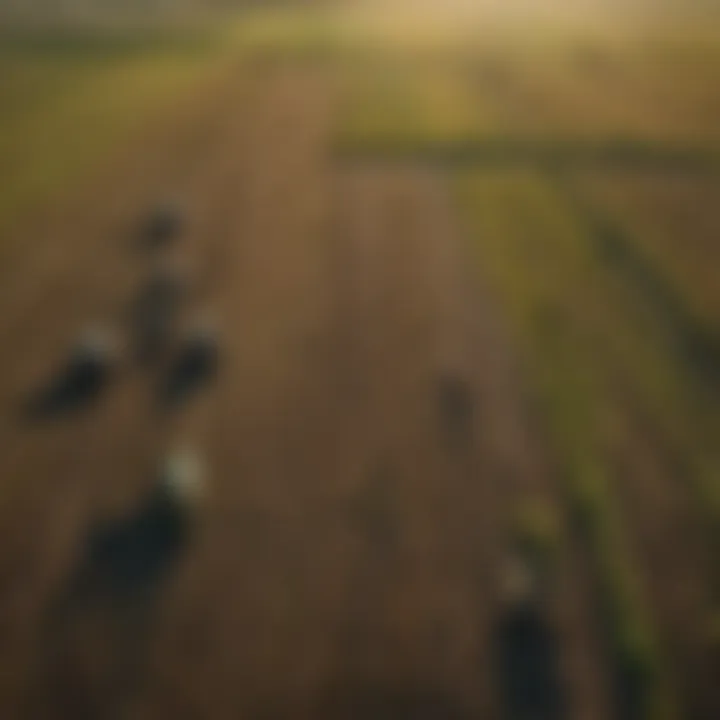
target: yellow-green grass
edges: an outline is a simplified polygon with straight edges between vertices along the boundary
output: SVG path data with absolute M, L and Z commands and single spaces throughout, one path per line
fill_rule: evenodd
M 332 51 L 344 52 L 349 49 L 367 53 L 371 56 L 377 53 L 415 54 L 419 52 L 454 51 L 472 44 L 477 38 L 477 28 L 468 29 L 463 33 L 458 33 L 458 29 L 417 17 L 415 13 L 406 11 L 393 12 L 384 7 L 380 10 L 361 6 L 351 7 L 338 5 L 334 7 L 295 7 L 257 8 L 244 12 L 241 17 L 242 22 L 237 26 L 237 36 L 245 46 L 261 53 L 268 53 L 278 56 L 320 56 Z
M 481 223 L 494 217 L 495 226 L 489 231 L 498 238 L 499 262 L 488 266 L 488 271 L 499 275 L 497 281 L 510 291 L 505 298 L 512 310 L 525 313 L 524 326 L 536 333 L 545 333 L 547 323 L 542 316 L 569 323 L 573 329 L 575 343 L 585 354 L 583 365 L 613 376 L 621 374 L 634 384 L 642 382 L 647 394 L 655 398 L 658 406 L 678 411 L 685 401 L 683 378 L 677 376 L 678 370 L 663 352 L 664 334 L 657 318 L 648 317 L 632 296 L 632 288 L 627 292 L 622 278 L 617 278 L 598 261 L 597 249 L 581 219 L 574 213 L 557 185 L 532 168 L 500 171 L 467 173 L 476 187 L 485 188 L 478 198 L 485 198 L 487 213 Z M 518 268 L 532 275 L 524 278 Z M 514 242 L 504 239 L 516 237 Z
M 234 36 L 251 56 L 284 60 L 319 59 L 336 78 L 340 92 L 338 138 L 340 146 L 387 151 L 394 147 L 434 150 L 441 143 L 464 145 L 506 137 L 562 142 L 585 141 L 600 145 L 621 141 L 716 150 L 720 148 L 720 95 L 715 80 L 720 63 L 720 35 L 699 28 L 690 42 L 684 34 L 634 34 L 617 25 L 611 33 L 607 27 L 570 32 L 543 25 L 542 30 L 523 28 L 496 33 L 482 22 L 448 25 L 421 15 L 341 9 L 261 10 L 245 14 Z
M 633 41 L 585 40 L 580 39 L 525 53 L 514 51 L 511 57 L 515 58 L 515 82 L 537 100 L 536 112 L 548 113 L 555 124 L 571 133 L 592 136 L 597 133 L 642 137 L 646 139 L 716 144 L 720 136 L 718 125 L 720 96 L 715 79 L 720 62 L 720 42 L 688 45 L 658 40 L 650 42 L 637 38 Z
M 603 619 L 607 624 L 611 651 L 620 684 L 630 683 L 637 694 L 636 709 L 642 718 L 672 717 L 674 702 L 662 654 L 652 628 L 614 499 L 603 450 L 602 425 L 612 402 L 606 391 L 608 379 L 603 357 L 596 354 L 607 323 L 600 300 L 604 300 L 591 247 L 564 200 L 551 184 L 530 170 L 501 173 L 471 172 L 460 178 L 460 198 L 476 250 L 478 267 L 495 291 L 506 311 L 547 425 L 548 439 L 560 466 L 564 492 L 594 566 Z M 624 352 L 635 353 L 629 328 L 623 328 L 621 318 L 613 318 L 624 344 Z
M 31 33 L 0 38 L 0 156 L 0 165 L 3 169 L 3 188 L 0 194 L 0 233 L 6 231 L 21 213 L 42 203 L 61 187 L 74 181 L 121 142 L 168 106 L 170 101 L 202 79 L 231 47 L 224 36 L 178 39 L 163 37 L 134 37 L 38 36 Z
M 720 285 L 717 281 L 717 269 L 720 265 L 720 217 L 717 212 L 720 201 L 720 179 L 682 174 L 655 173 L 598 173 L 575 178 L 591 201 L 610 214 L 667 281 L 677 295 L 687 302 L 689 310 L 697 320 L 720 333 Z
M 648 43 L 632 54 L 633 60 L 628 66 L 627 88 L 622 97 L 629 99 L 634 96 L 637 103 L 645 102 L 661 122 L 674 123 L 675 132 L 710 138 L 716 143 L 720 137 L 720 92 L 717 81 L 718 68 L 720 64 L 720 42 L 717 38 L 704 40 L 699 34 L 694 38 L 674 37 L 670 35 Z
M 560 550 L 560 529 L 557 508 L 543 499 L 536 497 L 526 497 L 520 502 L 514 513 L 511 526 L 513 541 L 516 547 L 531 563 L 535 571 L 544 579 L 550 577 L 555 568 Z
M 599 199 L 588 191 L 588 183 L 577 177 L 573 178 L 574 185 L 593 198 L 575 203 L 592 236 L 612 234 L 614 242 L 624 248 L 603 259 L 602 236 L 593 240 L 600 266 L 606 266 L 608 307 L 615 315 L 615 336 L 607 335 L 605 349 L 598 347 L 598 357 L 605 356 L 609 368 L 640 401 L 663 439 L 666 451 L 695 501 L 697 517 L 708 541 L 711 558 L 717 558 L 720 547 L 720 449 L 717 445 L 720 422 L 716 383 L 718 340 L 717 314 L 703 317 L 693 305 L 693 296 L 707 297 L 714 287 L 712 279 L 698 267 L 687 268 L 693 253 L 679 225 L 665 227 L 664 210 L 677 220 L 678 203 L 688 211 L 679 182 L 688 189 L 687 181 L 669 175 L 661 186 L 667 192 L 666 182 L 675 190 L 664 196 L 670 207 L 655 207 L 655 220 L 671 232 L 667 240 L 677 244 L 673 254 L 653 234 L 650 214 L 631 232 L 624 231 L 620 207 L 616 207 L 617 215 L 606 216 L 592 204 Z M 614 359 L 606 350 L 623 341 L 623 326 L 636 334 L 635 350 Z M 690 183 L 694 200 L 705 204 L 708 200 L 706 181 L 696 180 Z M 701 229 L 702 217 L 712 209 L 695 205 L 695 212 L 686 217 L 687 227 Z M 713 559 L 711 584 L 715 603 L 720 605 L 720 565 Z M 714 252 L 707 252 L 706 261 L 712 265 Z M 635 198 L 625 190 L 632 208 Z M 589 187 L 596 187 L 597 175 Z M 566 187 L 566 195 L 576 195 Z
M 425 142 L 431 149 L 438 140 L 465 145 L 499 136 L 560 141 L 608 142 L 621 140 L 717 150 L 720 143 L 720 93 L 714 80 L 720 67 L 720 50 L 711 45 L 701 50 L 682 47 L 664 52 L 632 49 L 608 42 L 608 48 L 566 40 L 564 45 L 506 45 L 471 49 L 465 46 L 428 51 L 379 50 L 372 61 L 350 66 L 340 74 L 344 100 L 340 129 L 340 145 L 389 150 L 392 146 L 423 148 Z
M 504 221 L 510 226 L 494 230 L 501 238 L 516 235 L 518 219 L 526 217 L 528 250 L 513 259 L 507 252 L 500 256 L 505 265 L 491 264 L 488 269 L 505 267 L 505 275 L 499 278 L 499 285 L 508 289 L 505 303 L 518 305 L 531 315 L 524 322 L 532 329 L 532 317 L 548 305 L 573 328 L 573 352 L 583 354 L 574 358 L 574 372 L 582 368 L 604 383 L 602 397 L 608 404 L 618 397 L 627 397 L 627 402 L 638 402 L 664 438 L 666 449 L 676 460 L 686 486 L 696 505 L 698 518 L 706 532 L 711 551 L 720 547 L 720 459 L 716 441 L 720 420 L 720 409 L 699 383 L 693 358 L 687 355 L 676 334 L 697 328 L 684 316 L 671 319 L 665 307 L 657 307 L 657 299 L 648 295 L 646 288 L 636 281 L 637 269 L 628 275 L 619 258 L 608 264 L 596 228 L 584 213 L 570 202 L 569 180 L 541 183 L 537 174 L 516 172 L 476 174 L 488 188 L 484 195 L 502 207 L 515 207 L 514 214 L 507 209 Z M 524 262 L 538 275 L 531 282 L 517 273 Z M 527 296 L 534 284 L 542 283 L 535 298 Z M 633 243 L 635 238 L 619 236 L 618 242 Z M 690 322 L 690 328 L 675 325 Z M 491 203 L 489 217 L 494 217 Z M 652 264 L 646 271 L 653 272 Z
M 362 62 L 346 63 L 340 74 L 340 90 L 342 101 L 340 113 L 341 136 L 340 143 L 350 145 L 376 142 L 392 144 L 403 144 L 412 147 L 426 143 L 443 143 L 474 136 L 485 128 L 488 133 L 492 130 L 492 119 L 489 113 L 481 114 L 479 105 L 471 92 L 466 70 L 458 63 L 446 58 L 386 56 Z

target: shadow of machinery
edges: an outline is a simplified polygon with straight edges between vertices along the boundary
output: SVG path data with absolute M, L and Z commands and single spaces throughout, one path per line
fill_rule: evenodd
M 502 613 L 494 632 L 493 643 L 494 677 L 497 690 L 501 703 L 501 717 L 505 720 L 564 720 L 567 716 L 564 706 L 559 665 L 559 643 L 554 630 L 544 615 L 540 606 L 531 601 L 506 608 Z
M 205 385 L 215 378 L 218 368 L 219 354 L 215 338 L 207 337 L 191 338 L 180 350 L 179 354 L 170 365 L 166 379 L 160 388 L 160 403 L 167 410 L 175 409 L 188 400 Z
M 125 603 L 151 597 L 178 563 L 189 544 L 193 533 L 193 523 L 188 511 L 176 504 L 163 488 L 157 488 L 140 505 L 126 517 L 100 523 L 90 531 L 84 545 L 84 551 L 66 586 L 52 615 L 55 621 L 64 619 L 93 602 Z
M 48 609 L 38 657 L 37 685 L 30 690 L 28 718 L 72 718 L 76 720 L 120 717 L 143 682 L 146 660 L 163 588 L 185 554 L 193 535 L 193 522 L 187 510 L 174 503 L 165 490 L 154 491 L 127 516 L 97 524 L 88 534 L 76 566 Z
M 47 420 L 82 410 L 95 403 L 108 385 L 113 369 L 109 364 L 95 358 L 82 358 L 76 357 L 69 360 L 60 371 L 26 401 L 23 408 L 25 418 L 32 421 Z

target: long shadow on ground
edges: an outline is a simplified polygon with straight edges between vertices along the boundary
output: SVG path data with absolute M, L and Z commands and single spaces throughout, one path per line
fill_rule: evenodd
M 79 561 L 50 607 L 46 619 L 39 657 L 38 687 L 32 688 L 29 717 L 55 717 L 96 720 L 121 716 L 123 708 L 132 700 L 143 679 L 146 659 L 163 587 L 183 557 L 191 540 L 192 530 L 189 519 L 172 504 L 164 492 L 153 493 L 125 517 L 100 523 L 90 531 L 81 551 Z
M 201 388 L 209 383 L 215 378 L 218 368 L 218 354 L 217 347 L 211 343 L 200 342 L 190 344 L 181 350 L 179 354 L 169 367 L 168 375 L 160 388 L 160 398 L 161 404 L 165 409 L 170 410 L 177 408 L 194 396 Z
M 47 420 L 82 410 L 97 401 L 109 382 L 111 372 L 109 367 L 97 363 L 71 360 L 43 386 L 31 395 L 23 405 L 23 416 L 29 420 Z
M 502 718 L 506 720 L 561 720 L 566 717 L 563 700 L 559 666 L 559 643 L 552 628 L 538 608 L 528 604 L 507 609 L 501 617 L 494 636 L 495 681 L 501 701 Z

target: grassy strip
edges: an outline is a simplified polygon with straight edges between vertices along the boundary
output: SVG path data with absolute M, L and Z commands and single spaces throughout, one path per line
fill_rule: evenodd
M 145 27 L 127 28 L 79 27 L 41 27 L 33 28 L 9 25 L 0 29 L 0 57 L 22 54 L 34 57 L 48 57 L 55 61 L 75 57 L 83 60 L 90 56 L 97 59 L 163 52 L 177 52 L 184 54 L 194 52 L 205 53 L 217 42 L 217 33 L 206 28 L 198 32 L 173 28 Z
M 216 65 L 222 50 L 230 46 L 219 34 L 215 45 L 209 42 L 174 42 L 159 39 L 156 46 L 146 38 L 108 41 L 108 46 L 96 41 L 26 38 L 26 45 L 16 38 L 0 54 L 0 71 L 5 79 L 0 84 L 0 102 L 4 109 L 0 125 L 0 163 L 3 167 L 5 186 L 0 198 L 0 233 L 7 230 L 19 214 L 44 202 L 58 189 L 90 169 L 115 146 L 141 128 L 147 120 L 169 106 L 170 101 L 199 81 Z
M 557 375 L 557 367 L 537 379 L 537 396 L 548 422 L 548 435 L 560 464 L 563 493 L 574 521 L 574 533 L 585 549 L 591 564 L 602 637 L 610 664 L 615 703 L 621 717 L 654 720 L 673 717 L 675 713 L 673 702 L 664 683 L 665 677 L 660 649 L 641 595 L 638 580 L 619 519 L 620 515 L 613 499 L 609 481 L 597 452 L 593 450 L 591 439 L 583 436 L 587 430 L 587 417 L 593 401 L 568 379 L 568 374 Z M 564 357 L 569 371 L 578 360 L 568 352 Z
M 564 179 L 559 186 L 569 204 L 585 226 L 599 263 L 618 275 L 641 296 L 667 330 L 671 341 L 668 351 L 675 351 L 675 362 L 681 375 L 686 377 L 689 391 L 695 390 L 694 395 L 712 390 L 715 379 L 715 370 L 720 364 L 720 335 L 692 313 L 685 298 L 681 296 L 674 283 L 647 252 L 643 242 L 627 233 L 612 217 L 592 203 L 586 194 L 577 192 L 575 183 Z
M 535 575 L 542 584 L 549 587 L 554 575 L 561 550 L 559 518 L 555 507 L 538 497 L 530 496 L 522 499 L 515 510 L 511 524 L 511 536 L 514 548 L 529 564 Z
M 716 247 L 715 239 L 720 228 L 715 211 L 720 195 L 720 186 L 707 178 L 690 175 L 669 176 L 661 173 L 590 173 L 573 176 L 572 182 L 578 193 L 582 194 L 584 202 L 592 206 L 593 213 L 610 217 L 616 232 L 631 240 L 657 274 L 662 275 L 666 286 L 687 305 L 687 314 L 708 327 L 715 327 L 720 335 L 720 289 L 716 282 L 716 267 L 720 259 L 720 248 Z
M 665 106 L 657 107 L 657 88 L 649 87 L 652 67 L 646 67 L 642 58 L 612 50 L 603 55 L 605 69 L 611 66 L 612 78 L 588 78 L 585 69 L 574 60 L 568 41 L 560 48 L 531 51 L 516 43 L 500 48 L 461 48 L 434 52 L 420 50 L 391 53 L 385 47 L 361 67 L 361 72 L 341 73 L 346 99 L 338 141 L 338 151 L 349 155 L 382 154 L 411 159 L 446 162 L 577 164 L 616 166 L 636 165 L 651 168 L 716 172 L 720 161 L 718 137 L 711 119 L 684 97 L 671 95 Z M 697 89 L 696 105 L 712 107 L 716 98 L 710 81 Z M 710 68 L 702 74 L 712 79 Z M 392 95 L 385 92 L 391 83 Z
M 351 26 L 338 20 L 337 16 L 322 8 L 304 8 L 300 10 L 288 8 L 249 10 L 239 16 L 234 33 L 234 40 L 248 54 L 257 59 L 282 61 L 335 60 L 355 51 L 362 42 Z
M 349 160 L 380 158 L 385 162 L 395 160 L 450 164 L 460 166 L 482 166 L 491 168 L 509 166 L 530 166 L 549 170 L 605 169 L 639 169 L 663 172 L 692 172 L 716 175 L 720 170 L 720 150 L 714 147 L 701 147 L 689 144 L 652 142 L 636 138 L 601 137 L 573 140 L 568 138 L 496 137 L 454 139 L 450 137 L 433 138 L 422 132 L 414 133 L 412 129 L 402 135 L 355 137 L 341 137 L 336 144 L 336 151 L 340 156 Z
M 460 180 L 460 196 L 477 245 L 478 261 L 509 312 L 518 345 L 522 350 L 548 429 L 548 435 L 560 464 L 564 495 L 577 521 L 575 529 L 593 565 L 601 618 L 605 631 L 618 705 L 629 717 L 647 720 L 674 717 L 675 709 L 661 653 L 642 598 L 599 449 L 596 422 L 605 410 L 601 373 L 583 341 L 577 312 L 583 313 L 583 287 L 587 280 L 579 269 L 582 257 L 576 251 L 568 219 L 557 216 L 541 194 L 534 200 L 536 178 L 510 176 L 503 181 L 478 173 L 465 176 Z
M 648 413 L 660 431 L 666 450 L 672 457 L 678 474 L 688 485 L 708 546 L 713 570 L 712 585 L 713 601 L 720 612 L 720 485 L 718 478 L 720 459 L 717 455 L 716 440 L 720 425 L 717 404 L 716 368 L 720 365 L 720 337 L 689 311 L 685 300 L 646 253 L 642 241 L 623 231 L 608 215 L 592 205 L 587 196 L 578 193 L 566 178 L 559 186 L 586 227 L 595 253 L 609 275 L 617 275 L 626 290 L 627 297 L 617 298 L 627 307 L 626 320 L 636 317 L 638 328 L 643 326 L 642 318 L 637 316 L 643 305 L 649 310 L 650 319 L 663 329 L 668 340 L 656 355 L 656 366 L 664 366 L 665 381 L 662 394 L 648 384 L 647 373 L 635 367 L 631 381 Z M 716 617 L 707 618 L 707 635 L 711 640 L 715 635 Z

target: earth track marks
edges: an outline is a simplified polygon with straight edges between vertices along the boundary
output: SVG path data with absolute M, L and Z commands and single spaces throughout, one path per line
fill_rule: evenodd
M 6 630 L 7 652 L 21 659 L 22 689 L 50 687 L 34 671 L 27 649 L 43 607 L 71 569 L 73 552 L 90 517 L 99 511 L 133 508 L 146 491 L 155 461 L 173 441 L 197 445 L 209 465 L 211 489 L 200 538 L 159 598 L 163 613 L 153 614 L 141 662 L 144 678 L 123 701 L 128 715 L 151 718 L 263 716 L 333 718 L 354 704 L 370 713 L 409 712 L 421 702 L 450 717 L 487 717 L 496 711 L 489 651 L 497 600 L 498 570 L 508 538 L 508 518 L 524 492 L 556 500 L 541 457 L 527 434 L 527 418 L 518 373 L 494 303 L 464 265 L 464 243 L 444 179 L 425 169 L 335 168 L 330 153 L 334 88 L 317 70 L 274 67 L 228 113 L 207 157 L 183 190 L 193 222 L 181 247 L 203 278 L 202 302 L 221 322 L 221 366 L 217 381 L 176 415 L 160 421 L 152 402 L 153 379 L 133 372 L 91 414 L 54 427 L 20 429 L 7 422 L 15 448 L 4 462 L 9 471 L 23 472 L 23 485 L 5 499 L 3 539 L 31 567 L 29 573 L 8 554 L 4 577 L 17 623 Z M 86 302 L 98 297 L 112 305 L 135 287 L 134 257 L 117 250 L 118 272 L 85 281 L 66 298 L 59 278 L 38 302 L 36 331 L 53 318 L 58 328 L 37 340 L 19 339 L 10 362 L 28 379 L 55 353 Z M 558 613 L 568 667 L 581 658 L 583 671 L 593 674 L 592 652 L 573 622 L 588 623 L 577 581 L 564 579 Z M 438 400 L 443 375 L 457 378 L 468 406 L 463 442 L 449 443 Z M 91 250 L 99 228 L 112 228 L 119 215 L 98 206 L 81 237 L 66 238 L 67 252 L 78 251 L 78 267 L 61 270 L 68 279 L 92 270 Z M 74 679 L 76 695 L 92 700 L 106 680 L 84 681 L 80 670 L 103 652 L 70 636 L 80 657 Z M 158 175 L 132 189 L 137 210 L 159 190 Z M 19 692 L 9 686 L 0 701 L 10 716 Z M 41 717 L 56 717 L 52 693 Z M 42 529 L 32 541 L 25 540 L 28 523 Z M 566 684 L 582 695 L 578 678 L 569 674 Z M 26 356 L 40 354 L 32 369 L 22 369 Z
M 15 578 L 13 591 L 25 599 L 14 606 L 23 616 L 12 615 L 11 637 L 5 645 L 7 652 L 13 652 L 18 666 L 30 668 L 26 663 L 48 596 L 60 584 L 91 513 L 125 505 L 150 479 L 158 458 L 171 438 L 169 428 L 161 427 L 153 416 L 149 379 L 138 374 L 137 369 L 127 365 L 106 400 L 83 416 L 46 426 L 17 426 L 16 408 L 8 403 L 7 438 L 10 452 L 4 459 L 3 477 L 22 475 L 23 483 L 8 486 L 3 508 L 3 540 L 10 549 L 25 544 L 20 563 L 25 565 L 22 578 Z M 77 284 L 71 293 L 61 293 L 62 285 L 55 283 L 34 310 L 54 332 L 20 336 L 8 363 L 19 357 L 32 361 L 25 377 L 38 376 L 38 366 L 61 354 L 60 328 L 67 339 L 81 317 L 80 309 L 94 307 L 94 297 L 106 303 L 134 291 L 133 278 L 143 261 L 128 250 L 127 243 L 110 244 L 104 256 L 113 267 L 114 283 L 104 285 L 97 280 L 103 256 L 93 258 L 92 245 L 107 242 L 93 222 L 74 227 L 64 244 L 68 253 L 77 252 Z M 190 209 L 197 217 L 196 233 L 201 233 L 214 214 L 222 211 L 213 200 L 217 187 L 223 185 L 229 156 L 242 132 L 230 115 L 225 116 L 223 132 L 218 134 L 187 190 L 194 198 Z M 123 171 L 115 181 L 128 190 L 126 212 L 134 206 L 137 217 L 174 175 L 176 158 L 164 156 L 162 150 L 148 162 L 157 163 L 156 172 L 134 176 L 145 163 L 136 161 L 126 175 Z M 18 377 L 4 377 L 11 391 Z M 222 90 L 237 99 L 232 84 Z M 33 537 L 26 540 L 29 525 L 37 529 Z M 93 208 L 93 216 L 103 218 L 102 210 Z M 112 210 L 107 210 L 103 223 L 113 217 Z M 35 684 L 30 676 L 26 682 L 15 685 Z M 215 122 L 212 112 L 205 121 Z

